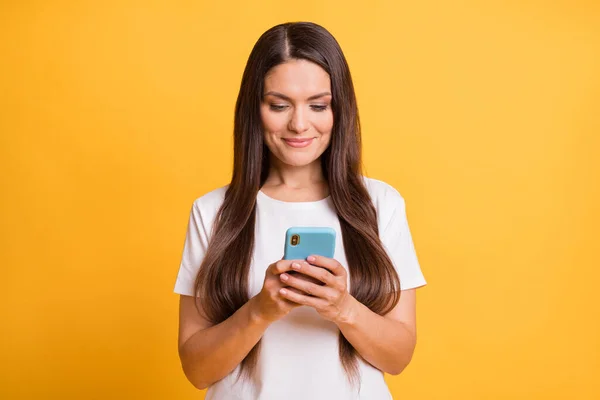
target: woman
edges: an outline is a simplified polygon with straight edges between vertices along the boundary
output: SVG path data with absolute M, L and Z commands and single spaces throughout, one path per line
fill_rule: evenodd
M 206 399 L 391 399 L 382 373 L 399 374 L 409 363 L 416 343 L 415 288 L 426 283 L 419 266 L 406 218 L 404 199 L 393 187 L 360 174 L 360 126 L 355 95 L 348 65 L 336 39 L 321 26 L 306 22 L 280 24 L 266 31 L 253 47 L 244 72 L 235 110 L 234 135 L 234 166 L 231 184 L 205 194 L 193 203 L 175 292 L 180 294 L 179 353 L 185 375 L 199 390 L 208 387 Z M 282 260 L 286 229 L 292 226 L 329 226 L 336 230 L 337 240 L 334 258 L 310 257 L 305 260 Z

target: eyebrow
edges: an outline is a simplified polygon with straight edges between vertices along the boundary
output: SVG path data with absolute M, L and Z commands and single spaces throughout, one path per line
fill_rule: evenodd
M 265 92 L 264 96 L 271 95 L 277 97 L 278 97 L 287 101 L 292 101 L 289 97 L 282 94 L 278 92 L 270 91 L 266 93 Z M 308 101 L 320 98 L 326 96 L 331 95 L 331 93 L 329 92 L 323 92 L 318 94 L 311 96 L 307 99 Z

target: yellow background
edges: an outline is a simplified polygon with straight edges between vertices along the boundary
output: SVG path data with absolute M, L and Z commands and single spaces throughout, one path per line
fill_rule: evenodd
M 260 34 L 275 24 L 306 19 L 324 25 L 338 39 L 349 61 L 356 88 L 364 132 L 364 161 L 368 175 L 392 183 L 406 199 L 410 225 L 428 286 L 418 291 L 418 345 L 412 364 L 399 376 L 386 378 L 396 399 L 600 399 L 599 246 L 600 196 L 600 3 L 593 1 L 479 1 L 364 2 L 330 1 L 235 3 L 176 1 L 2 1 L 0 7 L 0 137 L 1 205 L 0 399 L 202 399 L 180 370 L 176 347 L 178 297 L 172 293 L 192 200 L 228 182 L 231 173 L 233 108 L 246 58 Z

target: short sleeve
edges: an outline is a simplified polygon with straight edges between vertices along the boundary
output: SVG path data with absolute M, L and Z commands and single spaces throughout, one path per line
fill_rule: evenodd
M 398 193 L 394 191 L 395 196 L 390 196 L 392 205 L 389 216 L 380 236 L 383 243 L 399 276 L 400 280 L 401 290 L 414 288 L 426 285 L 426 281 L 420 267 L 408 223 L 404 198 Z
M 205 226 L 202 214 L 196 202 L 194 202 L 191 209 L 181 261 L 174 289 L 175 293 L 185 295 L 194 296 L 194 286 L 197 273 L 202 262 L 208 246 L 208 235 L 209 229 Z

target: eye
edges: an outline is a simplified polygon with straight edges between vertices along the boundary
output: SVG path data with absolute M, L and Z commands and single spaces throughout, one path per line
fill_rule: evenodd
M 276 111 L 282 111 L 288 106 L 284 105 L 281 105 L 271 104 L 270 107 L 271 110 Z
M 311 108 L 315 111 L 320 112 L 324 111 L 329 107 L 326 105 L 312 105 Z
M 288 107 L 287 105 L 284 105 L 270 104 L 270 109 L 277 112 L 282 111 Z M 328 107 L 328 105 L 312 105 L 310 106 L 313 111 L 320 112 L 325 111 Z

